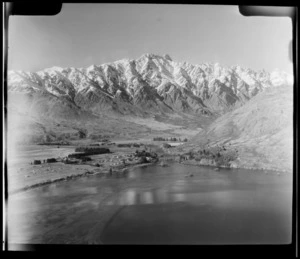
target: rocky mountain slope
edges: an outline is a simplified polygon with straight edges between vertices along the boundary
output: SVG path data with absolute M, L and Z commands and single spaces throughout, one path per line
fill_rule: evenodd
M 291 83 L 291 77 L 286 73 L 277 71 L 270 73 L 263 71 L 255 71 L 237 66 L 229 67 L 223 67 L 219 64 L 207 64 L 193 65 L 186 62 L 182 63 L 173 61 L 168 55 L 161 56 L 152 54 L 146 54 L 135 60 L 124 59 L 111 63 L 91 66 L 87 68 L 70 68 L 53 67 L 36 72 L 8 71 L 8 91 L 12 101 L 16 94 L 25 94 L 29 99 L 29 112 L 38 111 L 41 115 L 55 118 L 64 117 L 68 119 L 78 118 L 92 119 L 94 115 L 106 113 L 129 115 L 145 116 L 161 114 L 180 113 L 209 116 L 213 114 L 222 114 L 234 108 L 239 107 L 258 93 L 269 87 Z
M 219 64 L 206 64 L 195 65 L 173 61 L 168 55 L 161 56 L 152 54 L 146 54 L 135 60 L 124 59 L 111 63 L 91 66 L 87 68 L 67 68 L 53 67 L 36 72 L 8 71 L 8 134 L 12 142 L 33 143 L 82 139 L 82 138 L 99 139 L 108 134 L 123 138 L 160 136 L 164 134 L 190 138 L 191 134 L 204 128 L 219 116 L 220 118 L 211 125 L 207 131 L 203 131 L 193 140 L 192 145 L 209 140 L 222 143 L 230 140 L 235 145 L 244 148 L 244 161 L 256 160 L 258 153 L 261 159 L 270 161 L 276 159 L 279 166 L 284 164 L 284 157 L 288 157 L 289 144 L 290 135 L 289 120 L 291 116 L 290 87 L 284 87 L 292 84 L 292 77 L 286 73 L 278 71 L 270 73 L 263 71 L 255 71 L 237 66 L 224 67 Z M 288 150 L 277 159 L 278 150 Z M 159 122 L 160 128 L 155 127 Z M 254 154 L 251 159 L 249 154 Z
M 234 165 L 240 167 L 263 168 L 292 171 L 293 145 L 293 88 L 289 86 L 278 86 L 267 89 L 262 93 L 253 98 L 243 106 L 220 117 L 213 122 L 207 129 L 202 131 L 194 137 L 191 141 L 181 148 L 187 151 L 191 150 L 196 151 L 204 148 L 208 150 L 217 147 L 221 147 L 222 152 L 233 151 L 237 151 L 237 158 Z

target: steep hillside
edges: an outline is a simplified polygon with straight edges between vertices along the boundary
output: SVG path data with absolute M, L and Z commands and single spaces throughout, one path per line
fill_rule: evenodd
M 125 59 L 102 65 L 93 65 L 87 68 L 70 68 L 53 67 L 36 72 L 8 71 L 8 119 L 10 127 L 16 131 L 11 136 L 18 132 L 19 139 L 26 143 L 46 141 L 68 140 L 100 134 L 104 135 L 109 132 L 116 136 L 132 136 L 148 132 L 152 135 L 158 135 L 162 132 L 169 135 L 174 134 L 181 137 L 189 137 L 197 130 L 204 128 L 219 116 L 244 105 L 250 100 L 276 86 L 292 84 L 292 77 L 286 73 L 277 71 L 271 73 L 242 68 L 240 66 L 224 67 L 219 64 L 207 64 L 193 65 L 186 62 L 182 63 L 174 61 L 168 55 L 162 56 L 151 54 L 146 54 L 135 60 Z M 224 123 L 221 119 L 218 124 Z M 246 108 L 242 111 L 248 112 Z
M 189 114 L 210 116 L 214 114 L 221 114 L 240 106 L 266 88 L 291 82 L 291 76 L 283 72 L 276 71 L 272 73 L 241 68 L 241 66 L 223 67 L 219 64 L 207 64 L 193 65 L 186 62 L 182 63 L 173 61 L 168 55 L 162 56 L 151 54 L 146 54 L 135 60 L 125 59 L 102 65 L 93 65 L 87 68 L 71 68 L 52 67 L 38 72 L 8 71 L 8 89 L 10 96 L 18 93 L 29 95 L 42 113 L 55 117 L 65 114 L 70 118 L 86 111 L 96 114 L 117 114 L 141 116 L 151 116 L 159 114 L 184 113 Z
M 267 88 L 264 92 L 259 94 L 243 106 L 218 118 L 205 130 L 196 135 L 191 141 L 181 148 L 185 151 L 196 151 L 205 148 L 208 150 L 219 146 L 223 152 L 236 150 L 237 156 L 235 162 L 235 166 L 242 167 L 263 168 L 283 170 L 292 170 L 293 140 L 293 89 L 289 86 Z

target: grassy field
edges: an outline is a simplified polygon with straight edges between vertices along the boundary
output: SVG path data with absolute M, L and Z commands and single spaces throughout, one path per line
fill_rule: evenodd
M 73 179 L 77 177 L 87 176 L 95 174 L 102 174 L 107 175 L 111 169 L 113 174 L 124 173 L 126 168 L 138 166 L 143 163 L 140 158 L 135 156 L 135 152 L 145 150 L 149 152 L 154 152 L 159 155 L 164 153 L 162 149 L 159 147 L 159 143 L 144 142 L 144 144 L 139 147 L 118 147 L 117 145 L 125 142 L 116 142 L 116 145 L 106 147 L 110 149 L 110 153 L 94 155 L 89 155 L 92 161 L 81 162 L 74 164 L 66 164 L 62 162 L 62 159 L 75 151 L 76 146 L 63 146 L 59 147 L 55 146 L 33 145 L 20 145 L 14 150 L 10 147 L 8 154 L 8 168 L 7 172 L 8 180 L 8 191 L 11 193 L 22 190 L 28 189 L 42 185 L 52 183 L 57 181 Z M 51 163 L 44 163 L 42 162 L 48 158 L 55 158 L 59 162 Z M 42 164 L 31 164 L 35 160 L 41 160 Z
M 155 137 L 165 137 L 190 138 L 200 132 L 204 126 L 208 125 L 208 120 L 201 122 L 200 118 L 196 121 L 190 118 L 176 117 L 176 122 L 174 119 L 161 121 L 161 118 L 149 118 L 127 117 L 122 118 L 110 117 L 103 115 L 96 119 L 83 122 L 81 121 L 53 120 L 45 118 L 38 118 L 24 115 L 13 112 L 8 115 L 8 147 L 17 143 L 28 144 L 35 144 L 43 142 L 60 141 L 66 141 L 74 143 L 91 143 L 95 141 L 99 141 L 104 138 L 108 137 L 112 139 L 128 141 L 135 140 L 151 140 Z

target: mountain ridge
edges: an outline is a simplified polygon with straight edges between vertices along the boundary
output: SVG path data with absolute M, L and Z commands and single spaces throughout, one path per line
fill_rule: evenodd
M 236 151 L 237 159 L 233 161 L 236 167 L 241 168 L 264 169 L 287 171 L 291 172 L 293 167 L 293 88 L 286 86 L 270 88 L 253 98 L 243 106 L 236 109 L 221 116 L 209 125 L 206 129 L 201 131 L 196 135 L 187 143 L 178 148 L 188 152 L 192 151 L 196 153 L 200 150 L 204 149 L 209 150 L 220 148 L 225 155 L 228 152 Z
M 204 63 L 196 65 L 185 62 L 176 62 L 168 55 L 161 56 L 155 54 L 147 53 L 136 59 L 123 59 L 99 65 L 92 65 L 86 68 L 77 68 L 71 67 L 63 68 L 55 66 L 35 72 L 13 71 L 8 71 L 8 93 L 21 93 L 35 95 L 39 95 L 43 93 L 49 93 L 59 98 L 63 98 L 83 109 L 95 113 L 108 112 L 141 116 L 148 116 L 148 115 L 180 112 L 192 114 L 199 114 L 208 116 L 212 114 L 222 114 L 242 105 L 258 93 L 269 87 L 292 83 L 292 77 L 284 72 L 277 71 L 270 73 L 263 71 L 256 71 L 238 66 L 224 67 L 217 63 Z

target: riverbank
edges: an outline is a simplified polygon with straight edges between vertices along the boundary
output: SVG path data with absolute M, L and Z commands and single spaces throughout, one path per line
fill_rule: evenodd
M 30 184 L 23 187 L 19 188 L 12 189 L 9 193 L 10 195 L 14 194 L 33 189 L 39 187 L 63 181 L 74 180 L 82 177 L 86 177 L 96 175 L 102 175 L 107 177 L 124 176 L 125 176 L 128 171 L 134 169 L 134 168 L 145 167 L 156 164 L 154 162 L 152 163 L 133 164 L 118 168 L 112 169 L 112 173 L 108 168 L 102 169 L 94 168 L 90 169 L 86 168 L 83 172 L 77 172 L 69 174 L 64 174 L 64 175 L 60 177 L 56 177 L 49 179 L 46 178 L 42 179 L 40 178 L 38 182 L 33 182 Z M 80 170 L 80 167 L 75 167 L 77 168 L 73 168 L 73 170 Z
M 8 193 L 11 194 L 23 191 L 53 183 L 70 180 L 92 175 L 104 175 L 121 177 L 126 174 L 129 169 L 137 167 L 150 165 L 157 161 L 157 155 L 153 152 L 146 152 L 144 147 L 139 148 L 133 147 L 119 147 L 115 146 L 109 147 L 109 152 L 102 154 L 92 154 L 88 153 L 82 158 L 75 159 L 73 158 L 68 158 L 70 154 L 74 153 L 75 146 L 60 148 L 52 146 L 43 146 L 39 145 L 31 146 L 27 145 L 17 151 L 19 152 L 8 156 L 8 169 L 7 171 Z
M 291 172 L 287 170 L 283 170 L 271 168 L 264 168 L 245 166 L 235 166 L 233 167 L 221 165 L 222 166 L 217 166 L 213 164 L 202 163 L 204 164 L 199 163 L 199 161 L 191 160 L 187 160 L 180 162 L 173 160 L 173 161 L 181 164 L 199 166 L 204 166 L 216 168 L 234 169 L 240 169 L 257 170 L 262 170 L 267 172 L 267 171 L 271 172 L 284 173 L 291 173 Z
M 75 147 L 63 148 L 41 146 L 37 146 L 27 151 L 23 149 L 21 159 L 17 159 L 14 163 L 8 165 L 8 186 L 9 194 L 17 193 L 46 185 L 63 181 L 73 180 L 79 178 L 94 175 L 99 175 L 117 177 L 125 177 L 129 170 L 138 167 L 148 166 L 155 163 L 152 161 L 146 161 L 148 157 L 144 153 L 140 153 L 143 157 L 137 155 L 135 147 L 110 147 L 111 152 L 106 154 L 90 155 L 90 160 L 85 162 L 81 161 L 75 164 L 68 164 L 64 163 L 62 157 L 53 163 L 44 163 L 35 165 L 30 162 L 36 159 L 41 159 L 57 156 L 63 157 L 73 152 Z M 245 165 L 241 165 L 239 158 L 228 162 L 228 166 L 216 163 L 216 159 L 202 156 L 200 159 L 192 153 L 182 152 L 178 153 L 168 152 L 172 149 L 155 150 L 155 146 L 152 145 L 147 148 L 155 151 L 155 153 L 160 152 L 155 161 L 161 163 L 170 161 L 180 163 L 185 165 L 204 166 L 208 166 L 212 168 L 242 169 L 259 170 L 263 170 L 267 173 L 270 171 L 280 173 L 278 174 L 291 172 L 290 171 L 267 167 L 258 167 Z M 152 153 L 147 152 L 148 156 Z M 144 146 L 141 150 L 145 150 Z
M 224 165 L 217 165 L 217 164 L 214 159 L 204 158 L 196 160 L 195 159 L 191 159 L 190 160 L 189 155 L 183 154 L 167 154 L 167 155 L 159 159 L 162 161 L 169 161 L 185 165 L 202 166 L 213 168 L 237 169 L 259 170 L 268 172 L 287 173 L 292 173 L 292 171 L 291 170 L 287 170 L 275 168 L 271 166 L 268 167 L 267 165 L 263 167 L 246 165 L 242 165 L 237 161 L 230 161 L 227 166 L 223 164 Z M 183 157 L 184 159 L 181 158 Z
M 292 166 L 278 163 L 278 161 L 273 159 L 268 159 L 267 155 L 260 155 L 252 150 L 245 150 L 229 144 L 227 145 L 208 146 L 208 145 L 196 148 L 187 147 L 185 146 L 173 149 L 169 149 L 167 155 L 168 159 L 177 162 L 181 162 L 184 164 L 202 166 L 207 166 L 219 168 L 236 169 L 246 169 L 255 170 L 274 171 L 280 173 L 292 173 Z

